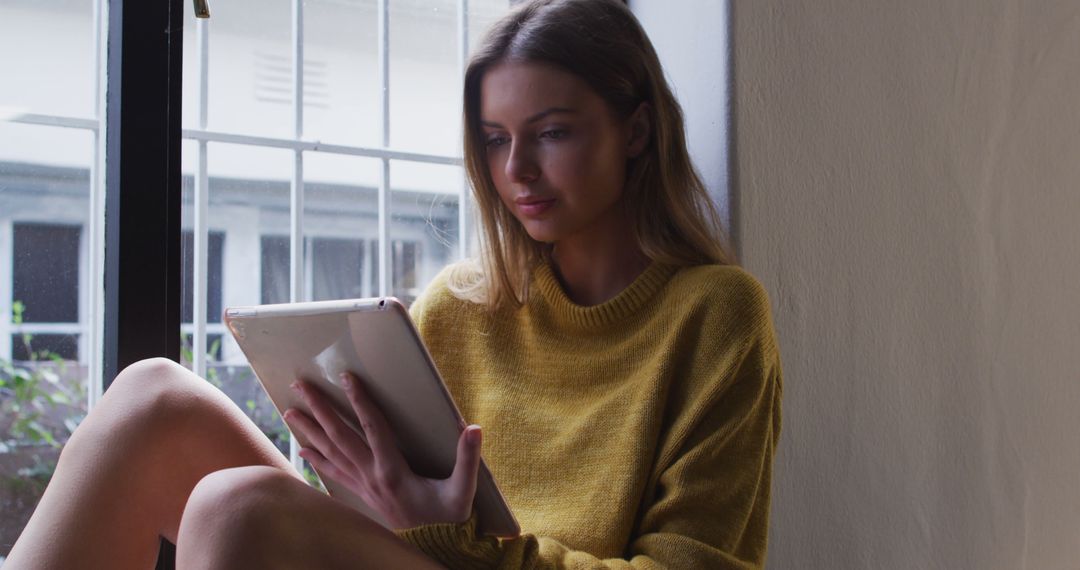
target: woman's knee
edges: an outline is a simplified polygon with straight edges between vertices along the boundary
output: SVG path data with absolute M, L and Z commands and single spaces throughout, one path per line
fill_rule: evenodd
M 288 536 L 290 503 L 295 503 L 297 494 L 307 490 L 303 482 L 278 468 L 263 466 L 244 466 L 216 471 L 202 478 L 193 490 L 183 511 L 178 536 L 177 565 L 201 567 L 207 564 L 218 566 L 236 563 L 249 564 L 259 562 L 274 549 L 265 547 Z
M 130 438 L 141 438 L 161 444 L 161 437 L 175 432 L 173 428 L 198 409 L 207 405 L 206 390 L 213 390 L 211 386 L 198 386 L 201 380 L 185 368 L 166 358 L 153 358 L 137 362 L 127 367 L 116 377 L 99 404 L 73 434 L 66 448 L 78 449 L 83 438 L 93 442 L 112 441 L 122 436 L 130 446 L 133 442 Z
M 126 398 L 137 398 L 185 387 L 186 383 L 190 382 L 193 375 L 190 371 L 173 361 L 166 358 L 156 357 L 138 361 L 124 368 L 115 378 L 107 391 L 105 395 L 114 395 Z
M 140 422 L 167 422 L 186 415 L 202 406 L 206 406 L 213 397 L 214 388 L 189 370 L 166 358 L 150 358 L 131 364 L 118 374 L 103 398 L 103 404 L 110 402 L 114 416 Z

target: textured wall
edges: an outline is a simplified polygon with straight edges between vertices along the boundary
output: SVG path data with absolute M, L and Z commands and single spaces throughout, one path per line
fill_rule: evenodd
M 1080 568 L 1080 197 L 1080 4 L 1074 1 L 920 0 L 889 2 L 734 0 L 733 13 L 736 172 L 744 264 L 765 283 L 772 297 L 785 372 L 784 432 L 777 464 L 770 552 L 770 568 L 977 569 Z

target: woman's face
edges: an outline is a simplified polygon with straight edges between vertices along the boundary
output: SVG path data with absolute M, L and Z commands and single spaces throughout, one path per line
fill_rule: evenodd
M 627 161 L 636 150 L 629 121 L 620 121 L 605 102 L 580 78 L 553 66 L 533 63 L 501 63 L 488 70 L 482 79 L 480 112 L 490 175 L 502 201 L 535 240 L 550 243 L 593 238 L 599 233 L 626 229 L 617 204 L 623 192 Z

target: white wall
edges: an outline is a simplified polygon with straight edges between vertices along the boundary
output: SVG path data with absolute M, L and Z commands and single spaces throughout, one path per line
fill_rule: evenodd
M 784 428 L 777 462 L 770 551 L 772 568 L 974 569 L 1077 568 L 1080 563 L 1080 230 L 1080 3 L 1003 0 L 917 0 L 893 2 L 746 0 L 733 3 L 737 162 L 743 261 L 771 293 L 785 373 Z
M 629 4 L 653 43 L 672 87 L 685 113 L 688 143 L 693 160 L 721 211 L 722 217 L 730 222 L 733 212 L 728 192 L 728 81 L 727 0 L 717 0 L 668 2 L 656 0 L 632 0 Z

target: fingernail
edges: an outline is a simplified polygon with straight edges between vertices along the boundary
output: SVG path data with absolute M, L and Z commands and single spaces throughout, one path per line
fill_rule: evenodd
M 477 446 L 481 444 L 482 438 L 482 430 L 480 426 L 473 425 L 467 428 L 468 432 L 466 435 L 467 441 L 470 445 Z
M 342 385 L 345 390 L 350 391 L 354 388 L 354 383 L 352 377 L 347 373 L 341 373 L 339 376 Z

